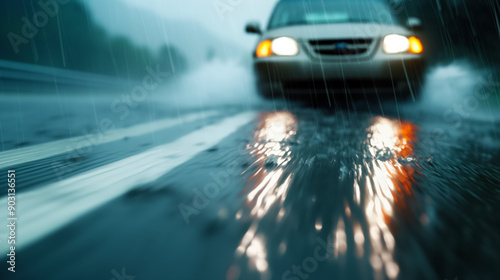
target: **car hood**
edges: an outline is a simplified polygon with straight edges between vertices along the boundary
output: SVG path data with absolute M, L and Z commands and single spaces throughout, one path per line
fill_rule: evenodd
M 396 25 L 392 25 L 372 23 L 339 23 L 337 24 L 302 25 L 284 27 L 267 31 L 263 35 L 264 38 L 274 38 L 284 36 L 291 37 L 297 39 L 334 39 L 357 38 L 378 38 L 390 34 L 398 34 L 408 36 L 413 34 L 406 28 Z

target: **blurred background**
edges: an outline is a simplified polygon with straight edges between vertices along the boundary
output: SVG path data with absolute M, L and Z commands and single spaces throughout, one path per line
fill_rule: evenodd
M 257 39 L 244 33 L 245 24 L 254 19 L 265 26 L 276 1 L 254 0 L 195 0 L 186 2 L 153 0 L 147 1 L 135 0 L 85 1 L 77 0 L 65 1 L 58 12 L 48 18 L 43 28 L 36 28 L 33 24 L 33 15 L 44 9 L 35 0 L 1 1 L 1 32 L 0 59 L 5 60 L 87 72 L 127 79 L 142 78 L 145 65 L 159 64 L 177 74 L 192 71 L 214 60 L 249 65 Z M 463 59 L 480 68 L 489 68 L 498 65 L 500 55 L 496 49 L 500 36 L 499 9 L 497 0 L 409 0 L 395 3 L 401 6 L 401 15 L 419 17 L 423 21 L 427 37 L 425 44 L 430 56 L 430 65 L 444 64 Z M 33 34 L 33 38 L 24 38 L 23 27 L 29 35 Z M 43 15 L 39 20 L 44 22 Z

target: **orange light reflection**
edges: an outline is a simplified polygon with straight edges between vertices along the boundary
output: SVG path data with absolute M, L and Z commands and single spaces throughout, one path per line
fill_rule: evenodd
M 379 117 L 373 120 L 373 124 L 368 129 L 368 138 L 366 142 L 367 152 L 365 156 L 366 160 L 356 168 L 358 176 L 355 181 L 354 201 L 364 208 L 368 225 L 369 241 L 371 245 L 370 262 L 376 272 L 376 276 L 384 273 L 388 278 L 395 279 L 399 274 L 399 267 L 393 257 L 394 253 L 395 241 L 393 234 L 389 228 L 390 223 L 396 208 L 404 207 L 404 200 L 399 197 L 410 196 L 414 170 L 412 167 L 400 163 L 399 158 L 407 158 L 413 155 L 414 142 L 416 141 L 416 126 L 408 122 L 401 122 Z M 356 243 L 366 242 L 366 238 L 358 230 Z M 364 188 L 365 199 L 360 199 L 360 193 L 363 192 L 362 188 Z

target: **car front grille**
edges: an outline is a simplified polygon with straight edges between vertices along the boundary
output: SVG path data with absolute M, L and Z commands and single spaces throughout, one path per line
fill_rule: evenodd
M 373 43 L 373 39 L 322 39 L 320 40 L 310 40 L 309 43 L 315 53 L 319 55 L 332 56 L 347 56 L 360 55 L 366 53 L 369 49 L 372 43 Z

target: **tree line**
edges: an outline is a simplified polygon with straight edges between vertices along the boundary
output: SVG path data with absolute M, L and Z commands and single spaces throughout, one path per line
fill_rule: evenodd
M 92 16 L 84 4 L 77 0 L 18 0 L 14 1 L 0 1 L 0 59 L 61 68 L 114 76 L 127 79 L 140 78 L 144 75 L 145 66 L 158 65 L 166 71 L 175 72 L 183 72 L 187 67 L 187 61 L 184 55 L 176 48 L 170 45 L 163 46 L 160 50 L 154 51 L 147 47 L 139 45 L 124 37 L 114 36 L 93 21 Z

